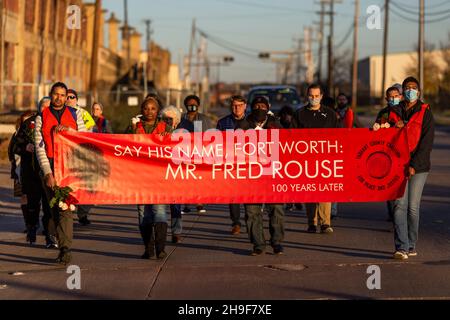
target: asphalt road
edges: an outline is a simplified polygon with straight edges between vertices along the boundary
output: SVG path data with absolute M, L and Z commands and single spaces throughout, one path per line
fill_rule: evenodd
M 244 227 L 240 236 L 231 236 L 227 207 L 220 205 L 210 205 L 206 214 L 191 213 L 183 216 L 184 230 L 182 242 L 177 245 L 167 244 L 168 257 L 163 261 L 139 259 L 143 249 L 138 231 L 135 207 L 97 207 L 92 210 L 92 225 L 84 228 L 75 222 L 74 260 L 72 264 L 81 268 L 81 290 L 69 290 L 67 286 L 68 274 L 66 269 L 53 264 L 58 251 L 45 249 L 43 235 L 38 236 L 38 242 L 33 248 L 25 243 L 24 226 L 17 200 L 11 197 L 12 182 L 8 178 L 8 168 L 0 168 L 0 299 L 197 299 L 201 300 L 222 299 L 450 299 L 450 134 L 440 130 L 436 137 L 433 155 L 433 167 L 424 192 L 418 248 L 419 256 L 405 261 L 393 261 L 393 236 L 391 224 L 386 221 L 385 203 L 341 204 L 339 210 L 339 218 L 333 221 L 335 233 L 331 235 L 312 235 L 305 232 L 307 225 L 304 211 L 288 212 L 286 218 L 285 256 L 274 256 L 270 251 L 259 257 L 249 257 L 251 247 Z M 372 264 L 380 267 L 381 289 L 368 290 L 367 283 L 369 276 L 367 270 Z

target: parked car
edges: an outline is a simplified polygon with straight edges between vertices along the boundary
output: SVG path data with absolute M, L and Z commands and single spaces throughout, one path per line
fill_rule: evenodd
M 267 97 L 271 105 L 271 111 L 276 114 L 286 105 L 291 106 L 295 111 L 303 106 L 297 91 L 295 87 L 291 86 L 283 85 L 273 85 L 271 86 L 257 86 L 250 89 L 247 96 L 248 106 L 247 112 L 250 112 L 250 105 L 254 98 L 260 96 Z

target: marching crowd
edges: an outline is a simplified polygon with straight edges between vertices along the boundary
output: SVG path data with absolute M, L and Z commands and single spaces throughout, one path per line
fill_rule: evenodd
M 53 84 L 49 97 L 42 98 L 36 112 L 26 111 L 18 120 L 16 132 L 13 136 L 8 150 L 12 166 L 11 177 L 14 181 L 14 195 L 21 198 L 21 206 L 26 227 L 26 241 L 35 244 L 41 208 L 43 212 L 41 221 L 47 247 L 60 249 L 56 263 L 67 264 L 72 260 L 73 220 L 72 211 L 62 209 L 57 206 L 50 207 L 50 201 L 55 195 L 53 135 L 66 130 L 99 133 L 112 133 L 111 122 L 104 117 L 102 103 L 93 103 L 90 113 L 78 106 L 78 96 L 76 91 L 68 88 L 63 82 Z M 414 78 L 409 76 L 401 85 L 395 85 L 386 90 L 387 107 L 380 111 L 373 125 L 373 130 L 406 127 L 410 156 L 407 187 L 402 198 L 387 202 L 389 217 L 394 227 L 394 258 L 403 260 L 417 255 L 416 247 L 419 225 L 419 212 L 422 193 L 430 168 L 430 157 L 434 136 L 434 122 L 430 106 L 421 101 L 420 83 Z M 216 129 L 223 131 L 240 129 L 247 130 L 325 128 L 353 128 L 356 121 L 353 111 L 349 106 L 349 97 L 339 93 L 336 104 L 333 98 L 325 98 L 321 86 L 314 84 L 307 87 L 308 104 L 298 110 L 286 105 L 276 114 L 272 113 L 270 103 L 266 97 L 258 96 L 249 102 L 251 112 L 247 112 L 247 100 L 238 94 L 230 98 L 230 114 L 218 121 Z M 134 134 L 154 134 L 167 135 L 180 128 L 192 132 L 198 127 L 193 125 L 198 122 L 203 131 L 211 128 L 209 119 L 199 111 L 201 106 L 199 97 L 190 94 L 184 101 L 186 112 L 182 114 L 178 108 L 164 105 L 157 95 L 149 94 L 141 105 L 141 114 L 132 118 L 128 127 L 123 133 Z M 142 259 L 162 259 L 166 257 L 165 247 L 168 227 L 167 211 L 170 210 L 172 242 L 179 243 L 182 231 L 182 214 L 191 210 L 183 205 L 139 204 L 137 208 L 139 228 L 145 249 Z M 248 236 L 253 248 L 251 255 L 255 256 L 263 254 L 266 249 L 263 224 L 263 213 L 267 210 L 269 217 L 270 244 L 275 255 L 283 254 L 284 220 L 285 210 L 291 210 L 295 206 L 302 209 L 302 204 L 243 204 L 245 211 L 245 219 Z M 305 203 L 309 233 L 332 234 L 331 220 L 337 216 L 338 208 L 337 203 Z M 241 233 L 240 204 L 230 204 L 231 234 L 236 235 Z M 84 226 L 91 224 L 88 215 L 92 206 L 77 206 L 78 222 Z M 198 213 L 206 212 L 204 204 L 197 204 Z

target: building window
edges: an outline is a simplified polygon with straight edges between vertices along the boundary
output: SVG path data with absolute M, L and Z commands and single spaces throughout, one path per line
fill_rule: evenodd
M 40 0 L 40 7 L 39 12 L 40 10 L 39 18 L 40 16 L 39 25 L 39 30 L 42 31 L 45 29 L 45 28 L 47 13 L 48 0 Z
M 16 0 L 6 0 L 5 5 L 6 11 L 9 11 L 18 14 L 19 10 L 19 6 L 18 8 L 19 2 Z
M 25 3 L 25 25 L 28 30 L 32 30 L 34 26 L 35 18 L 35 14 L 36 0 L 26 0 Z
M 66 29 L 66 13 L 67 5 L 66 1 L 58 1 L 58 6 L 57 10 L 58 14 L 58 36 L 61 38 L 63 38 L 64 34 L 64 30 Z
M 5 61 L 4 65 L 6 66 L 5 69 L 5 80 L 8 80 L 13 81 L 14 79 L 14 74 L 15 54 L 15 46 L 14 44 L 9 42 L 5 42 L 5 55 L 4 57 Z

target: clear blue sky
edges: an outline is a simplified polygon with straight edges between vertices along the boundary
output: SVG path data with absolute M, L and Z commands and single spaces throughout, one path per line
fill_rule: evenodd
M 192 19 L 197 18 L 197 27 L 213 36 L 246 48 L 241 50 L 253 49 L 257 51 L 272 51 L 289 50 L 294 48 L 294 38 L 303 37 L 303 27 L 311 25 L 320 18 L 315 13 L 319 8 L 316 0 L 128 0 L 130 24 L 135 27 L 145 36 L 145 28 L 144 19 L 152 19 L 154 32 L 153 37 L 157 43 L 171 51 L 173 63 L 178 63 L 181 56 L 188 53 Z M 409 22 L 403 18 L 415 19 L 413 12 L 417 12 L 419 0 L 391 0 L 389 52 L 410 51 L 417 45 L 418 29 L 418 22 Z M 235 53 L 208 42 L 208 54 L 232 54 L 236 61 L 230 66 L 221 68 L 221 80 L 231 82 L 235 81 L 254 82 L 275 80 L 275 69 L 273 64 L 259 61 L 258 59 Z M 426 24 L 426 41 L 439 47 L 440 42 L 447 41 L 450 30 L 450 0 L 426 0 L 426 10 L 430 15 L 429 20 L 447 18 L 443 21 Z M 360 19 L 364 20 L 360 30 L 359 58 L 363 58 L 369 55 L 381 54 L 383 30 L 368 30 L 365 23 L 367 7 L 371 5 L 383 6 L 385 0 L 361 0 Z M 353 20 L 354 8 L 354 0 L 342 0 L 342 4 L 335 4 L 335 44 L 341 43 Z M 103 7 L 108 10 L 107 18 L 112 10 L 123 21 L 123 0 L 103 0 Z M 352 47 L 352 36 L 351 35 L 338 51 Z M 317 44 L 313 45 L 316 62 L 317 60 Z

